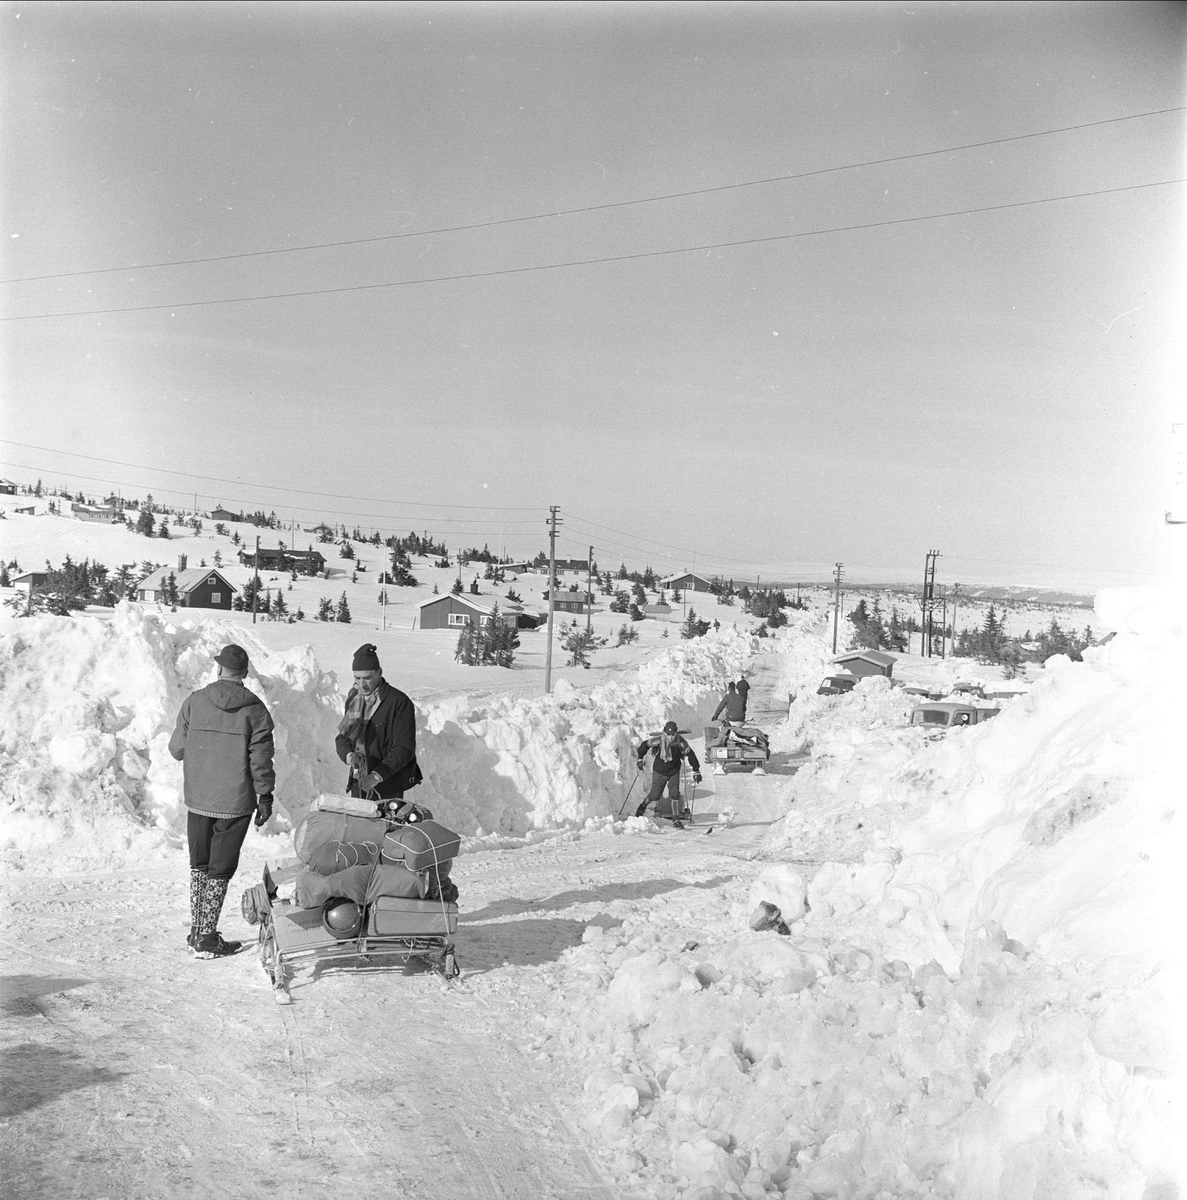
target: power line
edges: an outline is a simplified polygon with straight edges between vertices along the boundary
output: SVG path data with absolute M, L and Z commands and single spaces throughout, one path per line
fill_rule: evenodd
M 317 492 L 305 489 L 258 483 L 248 485 L 265 490 L 329 499 L 348 500 L 365 503 L 400 505 L 405 504 L 429 507 L 477 511 L 536 512 L 539 506 L 503 506 L 447 504 L 434 502 L 395 500 L 346 494 Z M 195 479 L 205 483 L 223 483 L 235 486 L 243 486 L 244 481 L 227 479 L 171 469 L 77 453 L 0 438 L 0 443 L 25 449 L 77 458 L 116 466 L 120 466 Z M 33 469 L 20 464 L 9 463 L 5 465 Z
M 1179 184 L 1187 181 L 1183 177 L 1166 180 L 959 210 L 760 237 L 556 263 L 496 269 L 406 280 L 237 297 L 155 304 L 0 317 L 3 323 L 29 320 L 167 310 L 358 292 L 500 277 L 631 261 L 794 240 L 802 238 L 904 225 L 1008 210 Z
M 942 148 L 891 156 L 799 172 L 633 199 L 423 230 L 212 256 L 27 276 L 0 280 L 4 284 L 50 280 L 82 276 L 203 264 L 296 253 L 463 232 L 623 208 L 805 179 L 833 173 L 891 164 L 1088 129 L 1182 111 L 1185 105 L 1167 108 Z

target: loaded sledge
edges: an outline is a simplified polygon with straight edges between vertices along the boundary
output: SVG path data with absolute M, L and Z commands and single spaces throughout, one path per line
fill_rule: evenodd
M 241 911 L 249 924 L 259 924 L 259 957 L 280 999 L 285 997 L 296 966 L 302 963 L 369 965 L 376 960 L 402 962 L 408 968 L 422 965 L 452 978 L 459 974 L 452 938 L 458 925 L 457 889 L 448 876 L 461 844 L 459 836 L 433 820 L 428 809 L 399 800 L 378 803 L 349 797 L 322 795 L 293 835 L 298 864 L 273 873 L 265 866 L 262 882 L 244 892 Z
M 704 729 L 706 759 L 713 764 L 715 773 L 723 774 L 726 765 L 749 766 L 757 773 L 765 773 L 765 764 L 769 761 L 770 755 L 768 734 L 756 726 L 747 724 L 729 724 L 725 725 L 709 724 Z

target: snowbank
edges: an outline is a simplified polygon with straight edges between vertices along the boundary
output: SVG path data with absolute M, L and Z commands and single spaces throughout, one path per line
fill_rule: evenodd
M 272 653 L 241 625 L 160 615 L 123 603 L 111 619 L 33 617 L 0 641 L 0 788 L 5 799 L 1 853 L 10 866 L 80 870 L 99 865 L 113 869 L 156 861 L 184 839 L 185 812 L 181 802 L 181 766 L 168 754 L 168 742 L 183 697 L 213 679 L 212 656 L 228 641 L 244 643 L 253 664 L 247 684 L 265 700 L 277 725 L 277 839 L 301 821 L 317 794 L 341 791 L 345 772 L 332 747 L 345 698 L 335 675 L 322 671 L 308 646 Z M 720 632 L 666 649 L 631 681 L 582 693 L 562 679 L 551 695 L 529 699 L 495 696 L 473 703 L 460 696 L 418 709 L 418 756 L 427 779 L 415 796 L 442 820 L 482 843 L 492 835 L 516 838 L 618 811 L 637 739 L 669 717 L 688 722 L 715 700 L 723 679 L 737 675 L 751 651 L 751 639 L 726 626 Z
M 1118 635 L 1079 664 L 1052 660 L 1042 681 L 990 723 L 933 738 L 903 726 L 903 699 L 883 683 L 864 683 L 849 697 L 811 699 L 780 735 L 814 756 L 797 780 L 794 808 L 773 833 L 767 850 L 802 864 L 805 844 L 857 845 L 856 829 L 868 821 L 881 831 L 865 854 L 822 864 L 807 884 L 788 863 L 765 867 L 711 895 L 694 888 L 653 901 L 652 910 L 613 929 L 591 928 L 562 964 L 562 1009 L 583 1012 L 581 1023 L 544 1013 L 544 1046 L 589 1063 L 585 1093 L 587 1126 L 618 1149 L 617 1166 L 644 1195 L 664 1198 L 744 1196 L 1046 1200 L 1056 1197 L 1146 1198 L 1176 1195 L 1177 1130 L 1172 1093 L 1180 1066 L 1174 1013 L 1181 1013 L 1181 889 L 1168 886 L 1181 872 L 1171 821 L 1182 787 L 1184 637 L 1180 609 L 1147 596 L 1103 595 L 1097 616 Z M 748 918 L 761 900 L 784 908 L 789 934 L 749 930 Z M 806 631 L 788 639 L 789 678 L 813 658 Z

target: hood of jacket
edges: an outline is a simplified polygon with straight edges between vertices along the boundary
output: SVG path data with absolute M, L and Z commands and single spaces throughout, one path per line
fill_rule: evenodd
M 221 710 L 231 712 L 259 703 L 259 698 L 239 681 L 225 679 L 216 681 L 205 689 L 212 703 Z

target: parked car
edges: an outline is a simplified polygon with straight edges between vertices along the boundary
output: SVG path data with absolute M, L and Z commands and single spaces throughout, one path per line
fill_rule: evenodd
M 905 685 L 904 690 L 905 694 L 912 696 L 918 697 L 924 700 L 937 700 L 941 698 L 942 694 L 937 688 L 924 685 Z
M 911 725 L 945 728 L 980 724 L 999 714 L 1000 708 L 980 708 L 970 704 L 950 701 L 922 703 L 913 710 L 910 721 Z
M 817 695 L 833 695 L 844 694 L 852 691 L 858 681 L 858 676 L 846 673 L 836 674 L 825 678 L 817 691 Z
M 959 681 L 952 686 L 950 694 L 960 696 L 974 696 L 980 699 L 985 699 L 985 692 L 983 687 L 979 684 L 966 681 Z

